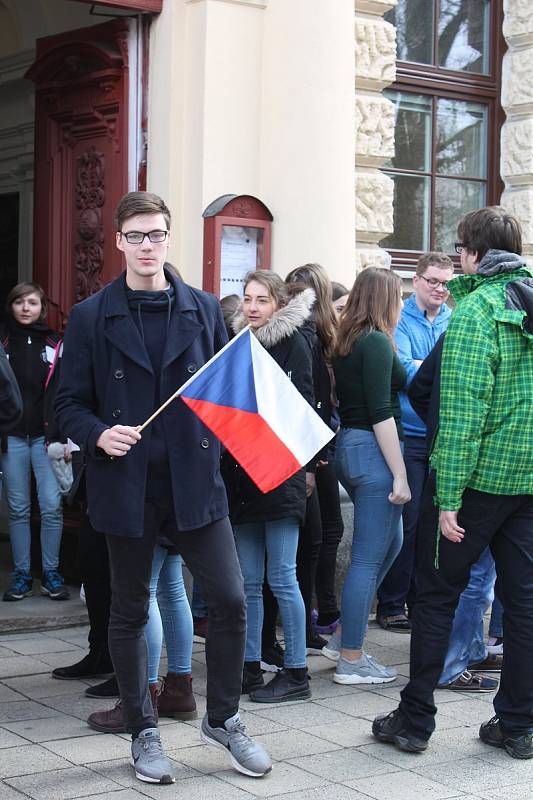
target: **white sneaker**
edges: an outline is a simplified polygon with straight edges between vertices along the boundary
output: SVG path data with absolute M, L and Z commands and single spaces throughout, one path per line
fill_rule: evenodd
M 328 641 L 327 645 L 322 648 L 321 654 L 330 660 L 335 662 L 339 662 L 341 651 L 341 638 L 339 633 L 336 630 L 335 632 Z
M 336 670 L 332 680 L 339 684 L 370 684 L 387 683 L 396 679 L 398 672 L 394 669 L 386 667 L 380 664 L 371 657 L 367 653 L 363 652 L 361 656 L 357 661 L 351 662 L 341 657 L 338 661 Z

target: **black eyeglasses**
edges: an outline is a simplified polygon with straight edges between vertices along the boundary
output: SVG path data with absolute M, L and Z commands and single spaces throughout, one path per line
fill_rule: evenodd
M 165 230 L 153 230 L 146 233 L 136 231 L 122 232 L 121 233 L 129 244 L 142 244 L 146 236 L 151 243 L 161 243 L 165 241 L 169 232 Z
M 447 290 L 448 286 L 447 281 L 441 281 L 435 278 L 428 278 L 423 275 L 419 276 L 426 281 L 430 287 L 435 288 L 440 287 L 444 290 Z
M 466 248 L 465 244 L 461 242 L 455 242 L 454 245 L 455 252 L 458 254 L 461 254 L 463 250 L 467 249 Z

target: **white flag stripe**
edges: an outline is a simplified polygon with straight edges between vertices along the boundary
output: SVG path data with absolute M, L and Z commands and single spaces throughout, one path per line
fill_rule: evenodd
M 292 451 L 296 459 L 304 466 L 333 438 L 334 433 L 322 420 L 293 384 L 283 370 L 252 335 L 252 354 L 258 411 L 281 441 Z

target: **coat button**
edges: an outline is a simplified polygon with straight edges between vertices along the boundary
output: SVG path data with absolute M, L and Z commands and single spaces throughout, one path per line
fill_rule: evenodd
M 205 438 L 201 440 L 201 446 L 204 450 L 205 449 L 209 448 L 209 440 Z
M 114 370 L 113 375 L 115 379 L 119 380 L 124 378 L 124 370 L 123 370 L 119 368 Z
M 116 419 L 120 416 L 122 412 L 121 409 L 114 409 L 112 412 L 112 417 Z
M 197 370 L 197 365 L 194 363 L 192 363 L 187 366 L 187 372 L 191 374 L 194 374 Z

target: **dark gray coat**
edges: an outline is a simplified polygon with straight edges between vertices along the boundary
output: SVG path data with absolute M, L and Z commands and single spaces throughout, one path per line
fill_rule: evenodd
M 124 274 L 101 291 L 73 307 L 65 335 L 61 378 L 56 400 L 56 409 L 60 429 L 86 451 L 86 481 L 89 517 L 93 527 L 100 532 L 138 538 L 143 534 L 145 493 L 151 430 L 149 425 L 143 432 L 141 441 L 125 456 L 112 460 L 95 445 L 102 431 L 116 424 L 135 426 L 143 423 L 155 410 L 155 379 L 149 357 L 128 307 Z M 181 400 L 177 399 L 161 414 L 168 448 L 172 489 L 178 530 L 192 530 L 227 516 L 227 499 L 219 469 L 220 447 L 216 438 Z M 214 296 L 188 286 L 169 271 L 164 272 L 174 288 L 175 304 L 171 314 L 161 372 L 161 397 L 169 397 L 226 343 L 227 335 L 219 304 Z

